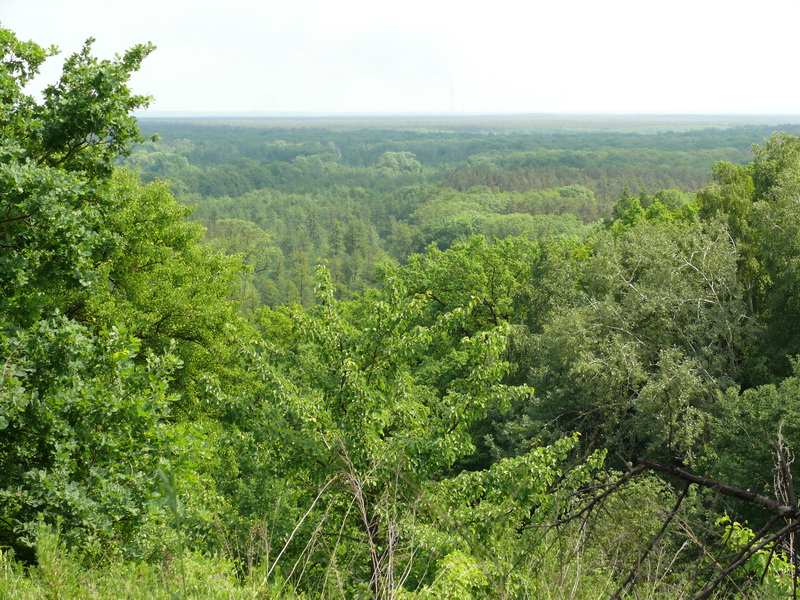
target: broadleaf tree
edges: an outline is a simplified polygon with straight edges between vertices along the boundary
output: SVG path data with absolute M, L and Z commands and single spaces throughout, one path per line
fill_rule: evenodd
M 31 560 L 39 518 L 52 525 L 62 521 L 67 541 L 96 556 L 110 549 L 135 553 L 137 533 L 158 509 L 156 468 L 197 468 L 190 458 L 191 444 L 177 442 L 183 429 L 174 424 L 198 413 L 178 409 L 194 405 L 202 393 L 210 404 L 216 375 L 224 376 L 224 338 L 238 322 L 227 300 L 240 262 L 199 247 L 203 229 L 183 222 L 187 212 L 170 197 L 163 183 L 142 188 L 134 174 L 122 172 L 114 162 L 141 138 L 131 111 L 147 106 L 149 98 L 132 93 L 127 82 L 154 46 L 139 45 L 108 61 L 92 56 L 92 40 L 64 62 L 63 75 L 36 100 L 24 88 L 53 53 L 0 27 L 0 288 L 0 498 L 0 544 Z M 209 371 L 212 382 L 194 384 Z

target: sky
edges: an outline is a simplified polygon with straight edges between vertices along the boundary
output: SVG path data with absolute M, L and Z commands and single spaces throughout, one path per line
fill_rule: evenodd
M 87 37 L 97 38 L 93 49 L 100 58 L 111 58 L 136 43 L 152 42 L 158 47 L 130 82 L 135 92 L 155 97 L 147 113 L 254 114 L 600 114 L 800 114 L 800 84 L 796 28 L 800 20 L 800 0 L 402 0 L 132 0 L 0 0 L 0 23 L 21 38 L 59 47 L 63 54 L 50 60 L 43 70 L 39 85 L 56 80 L 63 57 L 79 50 Z

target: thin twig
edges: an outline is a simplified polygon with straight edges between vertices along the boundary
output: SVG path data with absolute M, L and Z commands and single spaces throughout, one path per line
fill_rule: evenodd
M 620 586 L 616 592 L 611 596 L 612 600 L 620 598 L 621 596 L 630 585 L 638 573 L 642 563 L 664 534 L 672 520 L 677 513 L 690 488 L 691 483 L 687 482 L 677 500 L 672 510 L 667 517 L 656 535 L 650 542 L 642 554 L 637 560 L 636 564 L 625 581 Z
M 281 551 L 275 559 L 259 587 L 259 589 L 265 585 L 283 554 L 284 554 L 297 532 L 303 524 L 318 502 L 327 488 L 337 479 L 338 475 L 334 475 L 327 481 L 321 490 L 320 490 L 309 508 L 294 528 Z

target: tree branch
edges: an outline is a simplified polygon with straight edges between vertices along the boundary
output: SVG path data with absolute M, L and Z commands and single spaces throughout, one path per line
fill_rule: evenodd
M 640 457 L 639 463 L 648 469 L 671 475 L 690 483 L 694 483 L 717 491 L 722 494 L 744 501 L 752 503 L 776 512 L 782 517 L 795 519 L 800 517 L 800 511 L 797 506 L 788 506 L 768 497 L 748 491 L 732 487 L 712 479 L 695 475 L 671 465 L 666 465 Z

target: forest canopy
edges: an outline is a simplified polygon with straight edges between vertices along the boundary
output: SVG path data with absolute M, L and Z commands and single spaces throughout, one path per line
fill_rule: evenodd
M 800 527 L 791 454 L 800 434 L 797 357 L 800 352 L 800 140 L 797 127 L 724 127 L 663 131 L 489 130 L 484 125 L 347 127 L 143 120 L 132 117 L 150 101 L 127 86 L 154 47 L 139 45 L 108 61 L 93 57 L 91 41 L 64 62 L 63 75 L 37 98 L 26 91 L 42 64 L 56 53 L 0 28 L 0 350 L 0 593 L 19 598 L 53 597 L 352 598 L 731 597 L 790 597 L 798 582 L 794 534 Z

